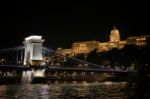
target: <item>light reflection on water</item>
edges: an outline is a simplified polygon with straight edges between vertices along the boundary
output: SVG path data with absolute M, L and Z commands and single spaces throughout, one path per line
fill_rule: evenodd
M 85 99 L 127 99 L 135 93 L 133 93 L 134 87 L 136 85 L 131 86 L 129 90 L 128 85 L 128 83 L 126 82 L 107 82 L 97 83 L 99 82 L 93 83 L 88 83 L 85 81 L 81 83 L 74 82 L 72 83 L 66 83 L 68 82 L 61 83 L 57 82 L 48 84 L 23 84 L 18 84 L 4 85 L 0 85 L 0 99 L 76 99 L 80 98 Z

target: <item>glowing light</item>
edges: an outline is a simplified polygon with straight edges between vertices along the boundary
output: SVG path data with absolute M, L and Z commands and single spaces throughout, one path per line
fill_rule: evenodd
M 33 77 L 44 77 L 45 75 L 44 76 L 45 70 L 36 70 L 35 72 L 34 70 Z
M 104 82 L 105 85 L 112 85 L 113 82 L 105 81 L 107 82 Z

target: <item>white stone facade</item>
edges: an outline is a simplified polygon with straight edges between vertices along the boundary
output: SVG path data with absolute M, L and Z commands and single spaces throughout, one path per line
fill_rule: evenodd
M 40 65 L 43 59 L 42 52 L 42 45 L 44 41 L 42 38 L 42 36 L 41 36 L 34 35 L 30 36 L 24 39 L 26 40 L 23 42 L 25 46 L 24 61 L 24 65 Z

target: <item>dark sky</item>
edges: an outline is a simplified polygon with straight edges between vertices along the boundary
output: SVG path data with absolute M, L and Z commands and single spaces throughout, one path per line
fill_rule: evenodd
M 114 1 L 110 2 L 111 0 L 107 2 L 92 2 L 92 0 L 84 2 L 63 2 L 58 1 L 52 2 L 44 2 L 44 0 L 39 1 L 37 0 L 24 1 L 20 0 L 21 2 L 14 1 L 14 0 L 9 1 L 1 2 L 0 13 L 0 22 L 1 26 L 0 35 L 1 33 L 0 40 L 0 49 L 18 46 L 23 45 L 22 42 L 25 37 L 32 35 L 42 35 L 45 40 L 44 45 L 53 49 L 55 49 L 58 47 L 69 48 L 73 42 L 93 40 L 96 40 L 101 42 L 108 41 L 110 32 L 114 24 L 116 25 L 120 32 L 121 38 L 124 39 L 129 36 L 138 35 L 149 34 L 149 12 L 148 3 L 143 1 L 144 2 L 123 2 L 122 0 L 118 1 Z

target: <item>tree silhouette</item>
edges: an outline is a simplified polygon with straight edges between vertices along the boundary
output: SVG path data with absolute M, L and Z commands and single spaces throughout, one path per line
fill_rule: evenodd
M 97 49 L 95 49 L 90 53 L 89 53 L 86 60 L 89 62 L 96 63 L 94 64 L 99 64 L 100 63 L 99 60 L 99 56 L 97 52 Z

